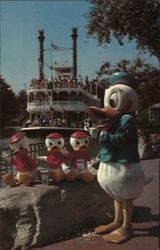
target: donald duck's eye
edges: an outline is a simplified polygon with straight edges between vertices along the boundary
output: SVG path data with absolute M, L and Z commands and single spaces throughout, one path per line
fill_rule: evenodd
M 115 107 L 115 103 L 113 99 L 110 99 L 110 105 L 113 109 Z
M 62 144 L 61 143 L 61 141 L 58 141 L 58 145 Z
M 79 145 L 80 144 L 79 141 L 76 141 L 76 145 Z
M 85 140 L 85 144 L 89 143 L 88 142 L 88 140 Z
M 54 144 L 51 142 L 48 144 L 51 146 Z
M 118 96 L 116 92 L 114 92 L 111 96 L 109 102 L 109 103 L 112 108 L 116 108 L 118 104 Z

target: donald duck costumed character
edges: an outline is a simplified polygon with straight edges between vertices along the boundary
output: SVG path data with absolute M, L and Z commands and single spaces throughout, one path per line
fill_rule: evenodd
M 133 209 L 133 200 L 138 198 L 146 181 L 147 181 L 142 168 L 138 151 L 138 141 L 136 123 L 134 117 L 134 113 L 137 109 L 139 104 L 137 95 L 133 88 L 134 86 L 134 81 L 131 76 L 124 72 L 118 72 L 112 74 L 110 77 L 110 84 L 109 88 L 105 90 L 104 101 L 104 108 L 100 109 L 95 107 L 90 107 L 89 112 L 92 117 L 97 118 L 100 122 L 96 129 L 92 132 L 91 137 L 95 139 L 100 143 L 101 147 L 99 154 L 100 162 L 97 177 L 99 183 L 106 193 L 114 199 L 115 217 L 113 222 L 107 225 L 102 225 L 95 228 L 95 232 L 99 234 L 107 233 L 102 237 L 107 241 L 116 243 L 120 243 L 130 239 L 133 234 L 131 227 L 131 220 Z

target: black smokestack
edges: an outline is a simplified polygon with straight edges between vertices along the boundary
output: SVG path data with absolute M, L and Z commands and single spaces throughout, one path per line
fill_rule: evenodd
M 77 33 L 77 29 L 78 28 L 74 27 L 72 29 L 72 36 L 71 34 L 72 40 L 72 42 L 73 46 L 72 44 L 73 54 L 73 79 L 77 79 L 77 39 L 78 35 Z
M 44 79 L 43 69 L 44 65 L 44 54 L 43 56 L 44 48 L 44 41 L 45 37 L 44 36 L 44 32 L 43 30 L 39 30 L 39 36 L 38 36 L 40 47 L 39 62 L 39 79 L 42 80 Z

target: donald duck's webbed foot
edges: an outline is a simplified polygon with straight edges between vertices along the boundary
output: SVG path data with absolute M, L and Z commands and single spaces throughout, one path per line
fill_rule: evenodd
M 109 242 L 115 243 L 118 244 L 128 240 L 132 238 L 133 234 L 132 229 L 129 227 L 130 228 L 120 227 L 118 228 L 110 233 L 111 234 L 107 234 L 103 236 L 103 239 Z
M 116 200 L 114 200 L 115 216 L 114 221 L 111 223 L 107 225 L 102 225 L 98 227 L 95 228 L 95 233 L 100 234 L 109 233 L 120 227 L 122 224 L 123 212 L 122 207 L 122 203 Z
M 122 202 L 123 206 L 123 222 L 122 226 L 116 229 L 109 234 L 104 235 L 103 238 L 105 240 L 109 242 L 117 243 L 118 244 L 128 240 L 132 238 L 133 234 L 133 232 L 131 228 L 131 220 L 133 209 L 133 201 L 131 200 L 125 200 Z M 118 204 L 115 200 L 115 207 L 116 209 Z
M 121 226 L 121 222 L 115 222 L 115 221 L 107 225 L 101 225 L 95 228 L 94 232 L 97 234 L 100 234 L 109 233 L 118 228 Z

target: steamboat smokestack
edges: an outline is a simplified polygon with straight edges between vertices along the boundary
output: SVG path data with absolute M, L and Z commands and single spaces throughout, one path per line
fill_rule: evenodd
M 44 32 L 43 30 L 39 30 L 39 35 L 38 37 L 40 46 L 39 61 L 39 79 L 42 80 L 44 79 L 43 69 L 44 65 L 44 54 L 43 56 L 44 48 L 44 38 L 45 40 Z
M 71 38 L 72 36 L 72 41 L 73 57 L 73 79 L 77 79 L 77 39 L 78 35 L 77 32 L 77 28 L 75 27 L 72 28 L 72 33 Z

